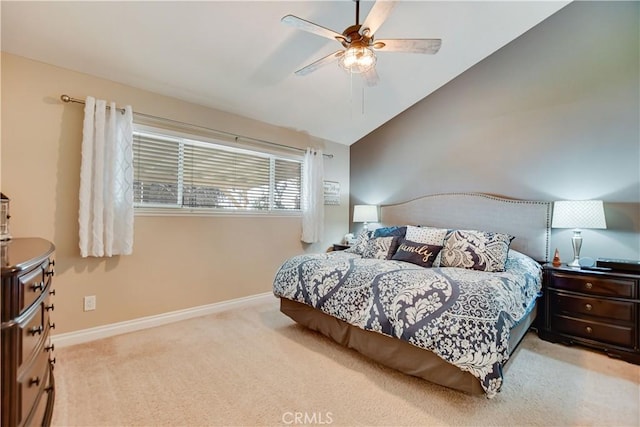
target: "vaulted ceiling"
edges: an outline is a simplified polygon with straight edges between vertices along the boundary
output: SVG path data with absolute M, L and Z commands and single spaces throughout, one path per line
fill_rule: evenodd
M 298 130 L 323 139 L 349 145 L 355 142 L 565 6 L 569 1 L 399 1 L 375 35 L 377 39 L 392 38 L 441 38 L 443 46 L 436 55 L 379 52 L 376 67 L 381 80 L 376 87 L 366 87 L 358 75 L 350 75 L 333 63 L 303 77 L 294 75 L 294 71 L 340 48 L 338 42 L 284 25 L 279 21 L 285 15 L 292 14 L 340 33 L 355 22 L 355 3 L 349 0 L 334 1 L 74 2 L 3 1 L 1 5 L 1 42 L 3 51 L 206 106 L 230 112 L 282 127 Z M 360 24 L 368 14 L 374 2 L 364 1 L 360 3 Z M 88 94 L 69 94 L 80 97 Z

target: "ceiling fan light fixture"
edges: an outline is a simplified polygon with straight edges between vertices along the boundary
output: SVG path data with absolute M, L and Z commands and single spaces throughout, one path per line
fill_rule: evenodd
M 350 46 L 339 59 L 339 63 L 340 67 L 349 72 L 358 74 L 365 73 L 375 66 L 376 62 L 376 55 L 369 47 L 361 46 Z

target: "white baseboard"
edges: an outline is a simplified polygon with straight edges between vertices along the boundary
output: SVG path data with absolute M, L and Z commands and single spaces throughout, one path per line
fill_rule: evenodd
M 181 310 L 131 320 L 72 332 L 52 335 L 51 340 L 58 348 L 92 341 L 121 334 L 154 327 L 166 324 L 228 310 L 263 302 L 270 300 L 277 301 L 272 292 L 265 293 Z

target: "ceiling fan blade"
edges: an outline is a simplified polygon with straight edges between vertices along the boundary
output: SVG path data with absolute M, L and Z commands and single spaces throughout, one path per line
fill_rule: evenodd
M 361 74 L 367 86 L 371 87 L 376 86 L 379 81 L 379 76 L 376 71 L 375 67 L 370 68 L 367 72 Z
M 442 43 L 442 39 L 385 39 L 383 40 L 375 40 L 372 46 L 375 50 L 385 52 L 406 52 L 411 53 L 434 54 L 438 52 Z
M 299 76 L 303 76 L 308 74 L 316 70 L 321 67 L 337 60 L 344 54 L 344 50 L 338 50 L 296 71 L 295 74 Z
M 298 17 L 291 15 L 285 15 L 281 20 L 281 22 L 292 27 L 315 34 L 324 37 L 334 40 L 340 41 L 344 40 L 344 36 L 339 33 Z
M 377 31 L 384 22 L 395 5 L 396 1 L 379 0 L 374 3 L 371 9 L 362 26 L 364 34 L 370 37 Z

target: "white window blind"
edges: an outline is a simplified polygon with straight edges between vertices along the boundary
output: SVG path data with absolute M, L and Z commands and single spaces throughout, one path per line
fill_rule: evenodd
M 136 131 L 133 138 L 134 160 L 134 202 L 137 207 L 163 207 L 193 209 L 211 209 L 229 211 L 300 211 L 302 160 L 263 152 L 226 146 L 198 140 Z

